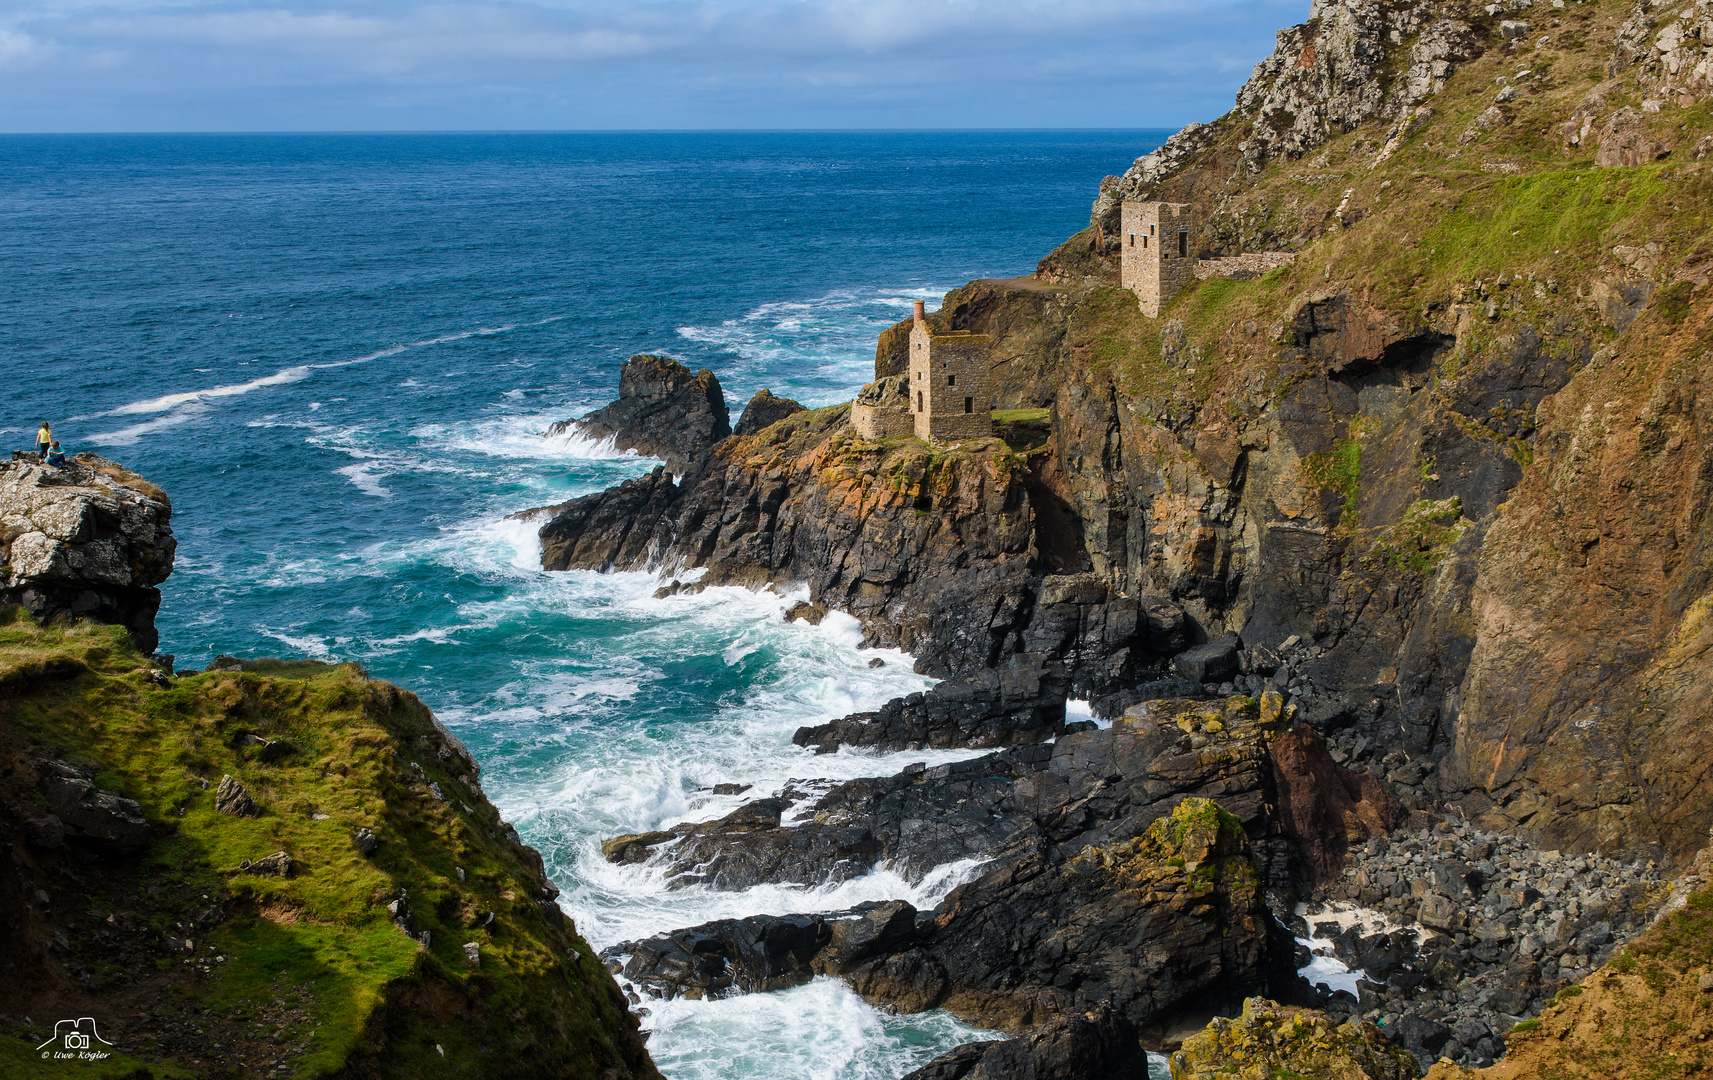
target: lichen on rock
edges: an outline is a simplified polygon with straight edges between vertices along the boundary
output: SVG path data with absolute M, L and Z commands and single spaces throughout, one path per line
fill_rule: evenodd
M 1204 1030 L 1190 1037 L 1169 1059 L 1172 1080 L 1266 1080 L 1288 1077 L 1298 1080 L 1412 1080 L 1421 1075 L 1409 1051 L 1389 1041 L 1377 1027 L 1353 1018 L 1341 1023 L 1317 1011 L 1284 1006 L 1262 998 L 1245 999 L 1241 1013 L 1235 1018 L 1216 1018 Z

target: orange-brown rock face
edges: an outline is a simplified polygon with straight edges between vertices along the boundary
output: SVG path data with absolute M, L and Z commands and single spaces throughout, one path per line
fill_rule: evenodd
M 1709 721 L 1708 687 L 1713 684 L 1713 624 L 1709 620 L 1709 485 L 1713 480 L 1713 374 L 1698 327 L 1708 312 L 1703 302 L 1678 329 L 1649 314 L 1538 410 L 1537 459 L 1487 533 L 1472 601 L 1476 641 L 1448 772 L 1456 785 L 1491 796 L 1488 814 L 1575 849 L 1619 849 L 1653 839 L 1680 856 L 1705 835 L 1713 807 L 1713 722 Z

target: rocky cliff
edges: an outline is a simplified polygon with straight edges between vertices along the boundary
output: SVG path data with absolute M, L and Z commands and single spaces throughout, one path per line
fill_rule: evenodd
M 662 477 L 564 507 L 543 531 L 548 567 L 707 568 L 712 581 L 808 581 L 814 601 L 858 614 L 871 642 L 906 646 L 963 701 L 982 671 L 1034 677 L 1046 707 L 1066 692 L 1118 712 L 1144 682 L 1172 677 L 1184 648 L 1236 635 L 1228 667 L 1198 680 L 1216 692 L 1284 688 L 1323 732 L 1360 734 L 1375 751 L 1367 768 L 1411 808 L 1442 810 L 1577 850 L 1683 857 L 1713 821 L 1706 765 L 1713 748 L 1697 688 L 1704 685 L 1704 449 L 1709 187 L 1705 12 L 1616 3 L 1318 3 L 1309 22 L 1284 32 L 1226 117 L 1189 129 L 1103 187 L 1090 228 L 1047 258 L 1031 280 L 975 282 L 946 296 L 935 325 L 990 335 L 1005 409 L 1042 410 L 1039 434 L 1010 422 L 994 442 L 928 447 L 910 440 L 858 441 L 833 409 L 722 446 L 680 485 Z M 1206 218 L 1204 261 L 1269 249 L 1294 255 L 1291 264 L 1245 279 L 1208 275 L 1151 321 L 1115 286 L 1114 209 L 1123 196 L 1194 202 Z M 990 721 L 1042 730 L 1040 708 L 991 692 Z M 890 330 L 877 349 L 877 377 L 897 368 L 899 334 Z M 1378 763 L 1390 753 L 1427 766 L 1419 775 Z
M 125 627 L 140 650 L 151 653 L 159 642 L 153 621 L 162 600 L 157 586 L 171 574 L 176 543 L 170 527 L 171 503 L 163 491 L 120 466 L 91 454 L 83 454 L 60 469 L 39 463 L 34 453 L 19 453 L 9 462 L 0 462 L 0 604 L 20 604 L 41 621 L 86 617 Z
M 418 699 L 349 665 L 222 658 L 206 672 L 177 674 L 137 646 L 153 643 L 152 613 L 173 552 L 164 494 L 114 465 L 85 457 L 76 471 L 0 465 L 0 520 L 9 523 L 10 569 L 25 603 L 0 607 L 0 1074 L 19 1077 L 61 1075 L 70 1067 L 110 1076 L 550 1076 L 576 1078 L 658 1077 L 618 987 L 558 907 L 538 853 L 523 845 L 482 792 L 477 764 Z M 71 1063 L 39 1052 L 77 1053 L 54 1021 L 82 1017 L 77 1034 L 109 1059 Z M 52 598 L 88 591 L 116 601 L 48 609 L 49 625 L 38 622 L 30 591 Z M 140 605 L 100 626 L 129 597 Z

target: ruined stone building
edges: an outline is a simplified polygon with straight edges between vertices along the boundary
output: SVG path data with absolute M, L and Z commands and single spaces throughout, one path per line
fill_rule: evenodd
M 992 436 L 993 389 L 990 368 L 991 338 L 963 331 L 936 333 L 931 330 L 925 316 L 925 303 L 917 300 L 910 338 L 908 393 L 917 438 L 955 440 Z
M 880 379 L 868 384 L 860 391 L 852 405 L 851 424 L 862 439 L 873 440 L 914 435 L 914 425 L 909 394 L 909 379 L 907 375 L 896 375 Z
M 1149 317 L 1157 317 L 1162 309 L 1175 295 L 1195 278 L 1197 243 L 1192 206 L 1188 204 L 1147 201 L 1124 201 L 1121 212 L 1121 286 L 1136 293 L 1142 313 Z

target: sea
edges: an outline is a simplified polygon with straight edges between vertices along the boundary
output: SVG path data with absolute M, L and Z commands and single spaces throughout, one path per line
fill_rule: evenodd
M 901 898 L 929 908 L 976 868 L 959 862 L 910 881 L 886 869 L 832 888 L 813 880 L 736 892 L 668 888 L 658 869 L 605 863 L 600 839 L 718 816 L 789 781 L 891 774 L 912 760 L 947 761 L 965 752 L 814 756 L 791 745 L 792 732 L 932 685 L 900 651 L 864 649 L 856 621 L 837 613 L 815 628 L 780 617 L 807 590 L 793 582 L 656 599 L 653 574 L 542 573 L 535 531 L 507 515 L 599 490 L 659 464 L 545 429 L 615 398 L 619 364 L 637 352 L 665 354 L 718 373 L 733 415 L 762 387 L 814 407 L 848 400 L 871 376 L 876 336 L 912 308 L 974 278 L 1018 276 L 1085 224 L 1100 180 L 1162 143 L 1169 131 L 0 136 L 0 435 L 24 449 L 45 419 L 68 450 L 96 452 L 144 475 L 170 492 L 179 553 L 157 622 L 182 671 L 227 654 L 351 661 L 418 694 L 478 757 L 487 794 L 544 857 L 566 911 L 595 948 L 724 916 L 836 909 L 862 900 Z M 887 1015 L 825 978 L 793 990 L 706 1002 L 646 1002 L 651 1053 L 671 1080 L 890 1080 L 980 1033 L 946 1014 Z M 713 796 L 714 784 L 753 785 L 743 796 Z

